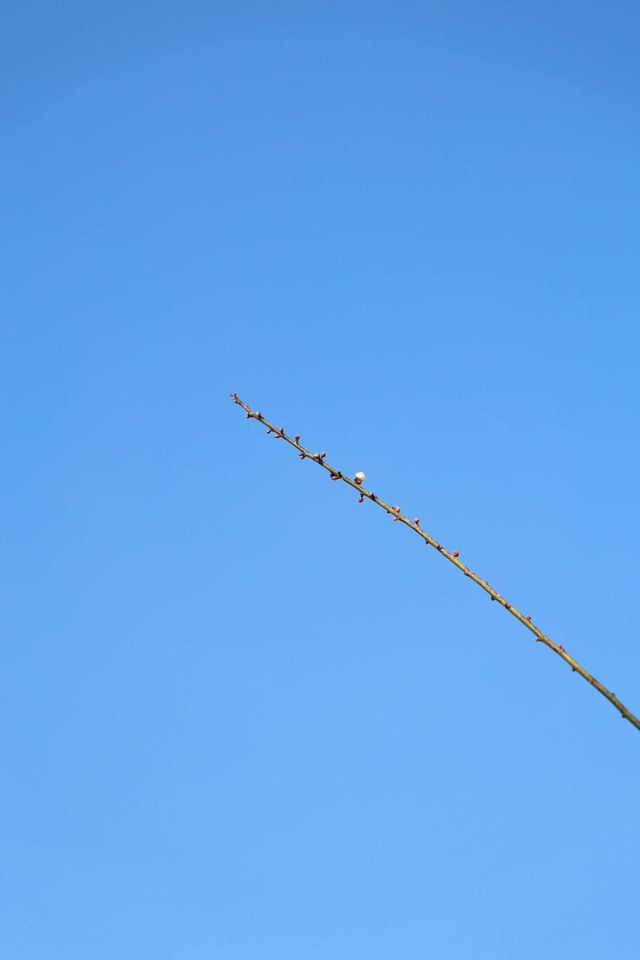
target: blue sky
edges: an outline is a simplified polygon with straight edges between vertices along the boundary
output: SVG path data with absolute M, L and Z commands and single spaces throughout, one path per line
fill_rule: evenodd
M 364 470 L 371 488 L 411 516 L 539 624 L 636 713 L 640 710 L 640 653 L 637 633 L 639 246 L 638 6 L 631 3 L 174 3 L 46 4 L 28 1 L 4 9 L 2 74 L 4 271 L 2 372 L 4 657 L 1 709 L 2 956 L 15 960 L 170 958 L 237 960 L 440 958 L 583 960 L 637 949 L 638 732 L 579 677 L 411 532 L 244 419 L 230 390 L 347 473 Z

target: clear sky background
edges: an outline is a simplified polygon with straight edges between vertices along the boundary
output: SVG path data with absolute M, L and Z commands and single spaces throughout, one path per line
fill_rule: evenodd
M 2 605 L 0 954 L 7 960 L 421 960 L 574 960 L 636 953 L 640 937 L 637 878 L 640 735 L 599 694 L 411 532 L 269 436 L 228 399 L 232 390 L 348 474 L 362 469 L 375 492 L 410 515 L 539 624 L 636 712 L 640 711 L 640 659 L 637 594 L 640 241 L 639 4 L 632 2 L 213 2 L 20 2 L 2 9 L 2 268 Z

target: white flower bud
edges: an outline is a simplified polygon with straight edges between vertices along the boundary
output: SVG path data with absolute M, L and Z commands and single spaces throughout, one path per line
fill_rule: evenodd
M 356 483 L 360 484 L 364 481 L 365 477 L 365 476 L 364 472 L 357 472 L 355 475 L 354 479 Z

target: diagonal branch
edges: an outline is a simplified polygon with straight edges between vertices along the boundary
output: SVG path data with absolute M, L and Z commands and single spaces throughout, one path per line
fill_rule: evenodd
M 332 480 L 342 480 L 358 492 L 361 503 L 366 497 L 381 507 L 395 519 L 409 527 L 490 595 L 491 599 L 500 603 L 518 620 L 533 633 L 536 641 L 542 642 L 550 648 L 605 697 L 631 723 L 640 731 L 640 720 L 619 701 L 617 697 L 597 680 L 564 650 L 563 646 L 554 642 L 531 621 L 531 617 L 523 614 L 463 563 L 458 557 L 458 551 L 449 552 L 419 526 L 419 518 L 412 520 L 401 513 L 399 506 L 391 506 L 376 495 L 362 486 L 364 475 L 356 474 L 353 480 L 325 462 L 325 453 L 311 453 L 300 444 L 300 435 L 297 434 L 292 438 L 285 434 L 284 428 L 278 428 L 265 419 L 259 411 L 253 411 L 234 394 L 230 397 L 245 410 L 247 419 L 252 418 L 260 421 L 275 438 L 282 438 L 297 449 L 299 457 L 311 459 L 330 473 Z

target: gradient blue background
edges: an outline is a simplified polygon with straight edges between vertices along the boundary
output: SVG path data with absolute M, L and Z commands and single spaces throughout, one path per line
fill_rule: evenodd
M 537 622 L 636 712 L 640 710 L 637 577 L 640 241 L 638 5 L 632 2 L 244 3 L 24 3 L 3 8 L 2 111 L 3 332 L 1 357 L 3 553 L 0 833 L 2 842 L 0 952 L 8 960 L 464 958 L 569 960 L 635 954 L 640 937 L 637 908 L 639 733 L 578 676 L 409 531 L 270 437 L 228 400 L 232 390 L 344 471 L 363 470 L 376 493 L 405 510 Z

